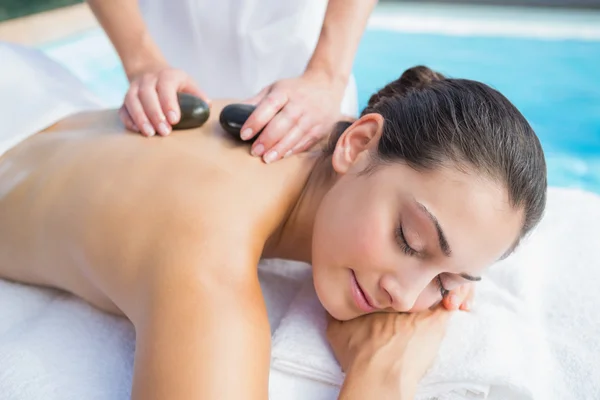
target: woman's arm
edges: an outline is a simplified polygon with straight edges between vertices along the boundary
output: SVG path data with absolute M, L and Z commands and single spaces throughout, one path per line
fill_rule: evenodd
M 367 315 L 348 321 L 342 322 L 330 319 L 327 333 L 330 344 L 342 368 L 346 373 L 346 379 L 340 393 L 340 400 L 356 400 L 366 398 L 412 400 L 416 392 L 417 385 L 435 358 L 444 335 L 447 322 L 451 313 L 439 305 L 436 309 L 417 313 L 406 314 L 394 313 L 378 313 Z
M 266 310 L 255 269 L 247 259 L 228 256 L 226 252 L 207 251 L 202 257 L 177 258 L 155 271 L 147 282 L 143 311 L 135 322 L 137 340 L 132 398 L 136 400 L 189 399 L 223 400 L 232 399 L 266 400 L 268 396 L 268 386 L 270 333 Z M 224 241 L 217 248 L 222 249 Z
M 122 62 L 126 73 L 130 80 L 141 71 L 149 69 L 149 66 L 166 66 L 166 61 L 151 37 L 143 20 L 137 0 L 88 0 L 88 4 L 114 46 Z
M 367 398 L 371 398 L 385 400 L 413 400 L 418 382 L 407 377 L 403 376 L 402 363 L 397 356 L 395 359 L 392 355 L 388 354 L 388 360 L 368 360 L 366 359 L 355 362 L 349 369 L 346 374 L 346 378 L 338 399 L 341 400 L 362 400 Z

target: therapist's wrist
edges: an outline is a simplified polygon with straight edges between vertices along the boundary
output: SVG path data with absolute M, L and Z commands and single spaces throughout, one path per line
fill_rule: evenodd
M 151 72 L 156 72 L 169 66 L 167 62 L 158 49 L 152 44 L 148 44 L 138 49 L 137 51 L 129 53 L 128 57 L 122 59 L 123 66 L 127 77 L 130 82 L 143 74 Z
M 144 60 L 144 61 L 131 64 L 128 68 L 125 68 L 125 71 L 128 81 L 131 82 L 145 74 L 150 73 L 154 73 L 158 72 L 163 69 L 170 67 L 165 61 L 161 60 Z
M 305 70 L 303 75 L 311 79 L 320 81 L 343 93 L 348 83 L 350 74 L 344 73 L 327 63 L 315 61 L 311 61 Z

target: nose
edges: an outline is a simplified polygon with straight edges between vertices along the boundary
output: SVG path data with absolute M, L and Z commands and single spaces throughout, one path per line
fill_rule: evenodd
M 389 307 L 399 312 L 408 312 L 413 309 L 417 301 L 424 289 L 428 286 L 432 279 L 427 279 L 411 280 L 404 285 L 401 285 L 399 281 L 392 275 L 385 275 L 380 282 L 380 286 L 389 296 Z

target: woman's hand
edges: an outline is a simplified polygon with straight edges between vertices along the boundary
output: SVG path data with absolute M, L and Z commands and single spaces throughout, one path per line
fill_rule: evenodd
M 324 74 L 306 71 L 301 77 L 279 81 L 262 90 L 259 94 L 246 102 L 253 104 L 257 104 L 257 108 L 251 115 L 241 129 L 242 139 L 247 140 L 253 137 L 260 132 L 258 139 L 254 143 L 251 151 L 254 156 L 261 157 L 267 163 L 273 162 L 293 154 L 305 151 L 328 134 L 334 124 L 340 117 L 340 108 L 346 84 L 340 80 L 331 79 Z
M 467 283 L 452 291 L 442 299 L 442 305 L 448 310 L 453 311 L 459 309 L 465 311 L 470 311 L 472 305 L 474 294 L 474 289 L 475 287 L 473 283 Z
M 157 133 L 164 136 L 170 134 L 173 125 L 179 122 L 181 115 L 177 97 L 177 92 L 185 92 L 199 97 L 208 102 L 206 95 L 200 90 L 190 76 L 183 71 L 175 69 L 163 64 L 159 64 L 146 69 L 130 77 L 130 86 L 125 97 L 124 103 L 119 112 L 119 116 L 127 129 L 141 133 L 146 136 L 152 136 Z
M 451 313 L 442 307 L 437 308 L 418 313 L 401 314 L 397 313 L 378 313 L 366 315 L 349 321 L 341 322 L 330 318 L 327 337 L 337 359 L 346 375 L 346 380 L 339 399 L 357 399 L 369 393 L 368 397 L 381 398 L 412 399 L 418 383 L 426 372 L 437 355 Z

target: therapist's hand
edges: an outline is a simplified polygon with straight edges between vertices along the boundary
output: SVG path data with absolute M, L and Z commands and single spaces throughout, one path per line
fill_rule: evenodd
M 130 86 L 125 97 L 124 103 L 119 112 L 119 116 L 127 129 L 141 133 L 146 136 L 151 136 L 157 134 L 165 136 L 172 132 L 171 126 L 179 122 L 181 115 L 177 97 L 178 92 L 188 93 L 199 97 L 209 102 L 206 96 L 197 86 L 190 76 L 183 71 L 164 65 L 157 65 L 146 69 L 130 78 Z
M 307 72 L 300 77 L 278 81 L 262 90 L 259 94 L 245 102 L 257 105 L 256 109 L 251 115 L 241 129 L 242 139 L 247 140 L 260 133 L 253 145 L 251 151 L 254 156 L 261 157 L 268 163 L 276 161 L 284 157 L 307 150 L 320 140 L 330 133 L 334 123 L 340 119 L 340 108 L 345 89 L 345 84 L 315 72 Z
M 353 393 L 363 388 L 367 394 L 377 390 L 383 391 L 372 398 L 389 398 L 412 399 L 418 383 L 425 374 L 437 356 L 451 313 L 442 307 L 417 313 L 374 313 L 343 322 L 330 318 L 327 330 L 327 338 L 336 357 L 346 375 L 345 387 L 347 396 L 343 392 L 339 399 L 362 398 Z M 397 396 L 390 396 L 396 392 Z

